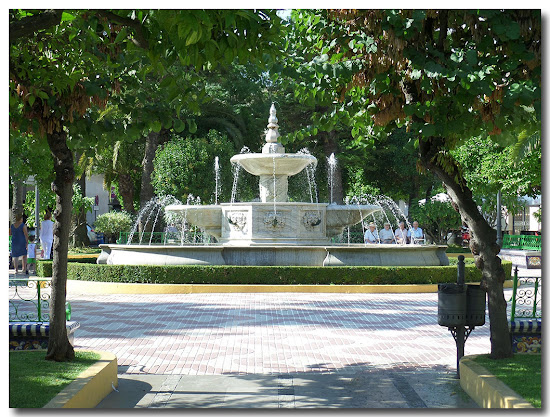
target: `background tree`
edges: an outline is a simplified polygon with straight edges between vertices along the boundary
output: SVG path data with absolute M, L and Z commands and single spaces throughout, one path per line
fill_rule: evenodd
M 525 152 L 520 160 L 516 160 L 515 154 L 516 150 L 515 145 L 504 147 L 487 138 L 476 137 L 468 140 L 462 145 L 452 151 L 453 155 L 462 167 L 475 201 L 481 209 L 492 228 L 496 226 L 497 211 L 496 196 L 500 189 L 502 197 L 502 209 L 512 216 L 520 212 L 526 206 L 522 196 L 535 197 L 541 193 L 541 176 L 542 172 L 540 147 L 536 148 L 529 152 Z
M 459 230 L 462 224 L 460 216 L 453 207 L 451 203 L 447 201 L 440 201 L 436 199 L 428 198 L 422 204 L 414 200 L 409 209 L 408 217 L 414 221 L 418 221 L 425 234 L 436 244 L 445 244 L 447 233 L 454 231 Z
M 227 157 L 236 153 L 233 143 L 225 136 L 214 130 L 212 130 L 204 137 L 177 137 L 163 145 L 157 152 L 154 162 L 154 167 L 152 181 L 155 193 L 161 196 L 172 195 L 185 204 L 189 196 L 200 197 L 202 202 L 213 204 L 216 190 L 216 184 L 214 172 L 214 162 L 217 155 L 225 158 L 220 164 L 220 182 L 225 185 L 218 196 L 219 201 L 229 201 L 231 197 L 232 173 L 231 165 Z
M 85 147 L 92 146 L 105 128 L 103 124 L 97 123 L 99 114 L 93 111 L 94 107 L 104 108 L 110 95 L 122 90 L 118 79 L 130 68 L 119 65 L 127 52 L 133 52 L 132 59 L 148 58 L 145 72 L 153 70 L 163 71 L 167 63 L 178 60 L 184 65 L 192 66 L 191 70 L 230 61 L 237 57 L 246 62 L 270 48 L 270 33 L 277 31 L 277 19 L 274 13 L 259 11 L 139 11 L 125 10 L 113 12 L 105 10 L 64 12 L 60 10 L 10 10 L 10 129 L 20 132 L 31 131 L 38 137 L 45 139 L 53 157 L 55 177 L 51 186 L 56 195 L 52 283 L 52 304 L 50 318 L 50 339 L 46 359 L 61 361 L 74 358 L 74 351 L 67 338 L 64 316 L 68 241 L 70 225 L 72 186 L 75 174 L 72 148 L 78 150 L 80 138 L 86 138 Z
M 445 185 L 446 190 L 471 233 L 470 247 L 483 276 L 481 284 L 488 294 L 491 335 L 491 357 L 498 358 L 511 356 L 511 349 L 503 291 L 504 273 L 498 253 L 500 249 L 496 243 L 496 234 L 478 210 L 462 168 L 449 152 L 465 139 L 477 136 L 490 137 L 503 143 L 513 143 L 519 135 L 529 136 L 540 131 L 541 86 L 541 19 L 539 10 L 493 10 L 485 11 L 451 10 L 337 10 L 333 11 L 297 12 L 293 15 L 295 26 L 309 42 L 304 48 L 313 51 L 319 57 L 304 65 L 303 76 L 309 75 L 300 94 L 312 95 L 326 84 L 330 73 L 351 73 L 351 81 L 334 87 L 340 98 L 335 104 L 331 123 L 348 122 L 355 141 L 370 142 L 375 136 L 384 137 L 388 131 L 404 126 L 415 135 L 422 167 L 436 174 Z M 345 77 L 334 77 L 342 81 Z
M 60 361 L 74 358 L 74 351 L 67 338 L 64 316 L 68 240 L 71 222 L 73 183 L 75 176 L 72 151 L 69 147 L 67 129 L 75 119 L 84 117 L 93 106 L 105 104 L 106 92 L 112 88 L 110 68 L 103 60 L 109 52 L 107 45 L 109 38 L 105 30 L 97 27 L 97 19 L 85 19 L 80 15 L 60 12 L 11 11 L 10 56 L 10 114 L 13 130 L 32 131 L 37 138 L 45 138 L 53 158 L 54 178 L 52 188 L 56 195 L 53 255 L 52 300 L 50 327 L 50 341 L 46 358 Z M 51 14 L 57 17 L 57 21 L 37 36 L 33 35 L 35 28 L 30 22 L 47 14 Z M 28 27 L 27 31 L 14 36 L 15 28 Z M 80 48 L 66 48 L 71 41 L 80 43 Z

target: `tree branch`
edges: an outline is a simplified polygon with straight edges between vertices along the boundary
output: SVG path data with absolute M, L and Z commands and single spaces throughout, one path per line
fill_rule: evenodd
M 149 45 L 147 40 L 143 32 L 143 27 L 139 21 L 134 20 L 130 18 L 119 16 L 114 13 L 107 10 L 96 10 L 95 13 L 99 16 L 103 17 L 110 21 L 132 28 L 135 32 L 135 36 L 131 41 L 137 46 L 144 49 L 148 49 Z
M 39 30 L 43 30 L 57 25 L 61 22 L 62 10 L 45 10 L 44 12 L 23 18 L 23 19 L 10 22 L 9 27 L 9 37 L 10 43 L 12 43 L 23 37 L 29 37 Z

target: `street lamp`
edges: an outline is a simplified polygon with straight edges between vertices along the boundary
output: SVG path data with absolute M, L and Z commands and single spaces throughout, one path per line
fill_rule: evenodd
M 29 176 L 24 182 L 25 184 L 30 185 L 34 185 L 35 187 L 35 240 L 37 243 L 39 238 L 40 232 L 39 209 L 39 193 L 38 184 L 34 176 Z

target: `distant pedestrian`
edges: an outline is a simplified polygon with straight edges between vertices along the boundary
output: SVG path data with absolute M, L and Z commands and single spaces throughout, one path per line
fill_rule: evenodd
M 31 235 L 28 238 L 29 244 L 28 242 L 27 255 L 27 261 L 28 269 L 30 270 L 32 269 L 33 274 L 36 274 L 36 245 L 34 242 L 35 236 Z
M 11 254 L 16 275 L 19 271 L 19 258 L 22 258 L 22 268 L 21 272 L 27 272 L 27 253 L 28 235 L 27 228 L 24 222 L 22 213 L 17 213 L 15 216 L 15 222 L 10 227 L 9 233 L 12 238 L 11 247 Z
M 43 251 L 43 259 L 50 259 L 51 255 L 51 251 L 53 242 L 53 223 L 51 220 L 51 212 L 47 211 L 41 224 L 40 240 L 42 245 Z

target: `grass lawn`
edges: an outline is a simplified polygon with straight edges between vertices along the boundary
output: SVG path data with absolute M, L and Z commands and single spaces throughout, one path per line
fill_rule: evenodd
M 86 255 L 90 255 L 95 254 L 99 255 L 101 252 L 101 248 L 83 247 L 80 248 L 76 247 L 72 247 L 74 248 L 69 248 L 69 250 L 68 254 L 73 256 Z
M 40 408 L 44 406 L 69 384 L 83 371 L 94 364 L 101 356 L 94 352 L 75 351 L 75 359 L 71 362 L 54 362 L 45 360 L 46 351 L 11 351 L 9 355 L 9 408 Z
M 481 355 L 476 358 L 475 362 L 484 367 L 518 394 L 533 405 L 534 407 L 541 408 L 541 354 L 516 354 L 511 358 L 496 360 L 489 359 L 488 355 Z

